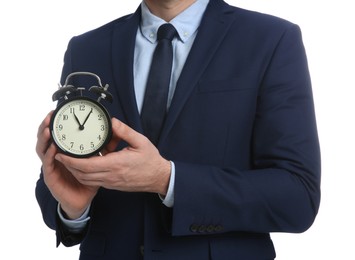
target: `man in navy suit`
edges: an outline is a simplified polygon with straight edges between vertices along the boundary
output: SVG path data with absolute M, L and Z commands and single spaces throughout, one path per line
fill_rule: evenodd
M 89 71 L 97 74 L 104 82 L 109 84 L 115 102 L 107 108 L 113 117 L 113 138 L 101 155 L 85 159 L 72 158 L 59 153 L 50 138 L 49 128 L 50 112 L 39 127 L 36 151 L 42 162 L 42 171 L 36 187 L 36 195 L 46 224 L 57 232 L 57 242 L 69 246 L 80 244 L 80 259 L 170 259 L 198 260 L 209 259 L 238 259 L 242 260 L 275 259 L 275 253 L 269 232 L 303 232 L 311 226 L 317 214 L 320 200 L 320 156 L 310 78 L 299 26 L 282 19 L 230 6 L 221 0 L 144 0 L 135 13 L 121 18 L 72 39 L 65 54 L 62 82 L 70 72 Z M 160 25 L 168 22 L 176 28 L 177 35 L 172 41 L 174 58 L 167 107 L 168 111 L 158 142 L 154 144 L 145 137 L 140 117 L 149 69 L 157 39 L 156 33 Z M 77 78 L 74 85 L 86 86 L 91 83 L 85 78 Z

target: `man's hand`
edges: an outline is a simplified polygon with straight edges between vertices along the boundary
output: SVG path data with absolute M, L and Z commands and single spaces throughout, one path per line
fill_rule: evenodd
M 112 122 L 113 136 L 102 156 L 88 158 L 82 159 L 74 158 L 61 154 L 56 154 L 55 159 L 63 165 L 65 165 L 66 169 L 73 175 L 80 185 L 93 188 L 101 186 L 110 189 L 131 192 L 152 192 L 166 195 L 170 177 L 171 166 L 170 162 L 163 158 L 155 146 L 143 135 L 135 131 L 128 126 L 113 117 Z M 129 146 L 120 151 L 115 152 L 118 142 L 124 140 Z
M 55 160 L 55 156 L 58 152 L 55 146 L 51 141 L 49 125 L 52 112 L 50 112 L 42 122 L 38 129 L 37 138 L 36 151 L 42 163 L 42 168 L 44 180 L 47 186 L 56 200 L 60 203 L 63 210 L 69 218 L 74 219 L 80 217 L 85 210 L 90 204 L 96 194 L 99 187 L 97 186 L 87 186 L 80 183 L 59 161 Z

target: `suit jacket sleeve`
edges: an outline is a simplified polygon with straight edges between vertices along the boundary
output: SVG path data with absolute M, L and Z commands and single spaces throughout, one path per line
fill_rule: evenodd
M 60 220 L 57 211 L 58 203 L 51 194 L 44 182 L 43 174 L 41 174 L 36 186 L 36 196 L 37 200 L 42 212 L 44 221 L 48 227 L 56 231 L 56 244 L 58 247 L 61 242 L 66 246 L 72 246 L 76 245 L 80 243 L 84 237 L 87 230 L 86 228 L 80 233 L 73 233 L 68 231 Z
M 182 235 L 240 231 L 253 232 L 302 232 L 309 228 L 317 214 L 320 198 L 320 156 L 310 79 L 307 64 L 306 56 L 299 27 L 292 24 L 283 33 L 277 43 L 259 85 L 256 101 L 255 111 L 243 111 L 246 116 L 253 117 L 253 128 L 251 138 L 246 137 L 250 145 L 250 149 L 245 146 L 235 157 L 235 161 L 242 160 L 250 162 L 240 164 L 231 162 L 227 159 L 216 164 L 190 162 L 176 160 L 175 200 L 173 214 L 172 233 L 177 236 Z M 244 145 L 227 141 L 226 147 Z M 226 148 L 224 157 L 228 157 L 231 149 Z M 228 131 L 226 135 L 233 136 L 234 132 Z M 215 139 L 221 138 L 216 134 Z

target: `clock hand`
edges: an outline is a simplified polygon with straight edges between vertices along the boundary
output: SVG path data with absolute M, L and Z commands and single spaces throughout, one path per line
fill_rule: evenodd
M 78 118 L 75 113 L 75 111 L 73 111 L 74 116 L 76 120 L 79 125 L 79 129 L 82 130 L 84 129 L 83 124 L 82 126 Z
M 92 107 L 84 122 L 81 126 L 83 128 L 81 130 L 85 129 L 84 128 L 84 126 L 92 112 L 93 112 L 93 108 Z

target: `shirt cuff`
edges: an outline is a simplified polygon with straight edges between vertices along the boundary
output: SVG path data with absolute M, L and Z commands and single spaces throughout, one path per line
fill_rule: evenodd
M 90 218 L 89 214 L 90 206 L 88 207 L 82 215 L 82 216 L 77 219 L 74 220 L 70 220 L 64 217 L 62 212 L 61 211 L 60 203 L 58 203 L 57 212 L 59 216 L 60 219 L 69 232 L 75 233 L 79 233 L 84 229 Z
M 167 193 L 165 197 L 164 197 L 159 194 L 159 196 L 162 201 L 162 202 L 165 206 L 170 207 L 170 208 L 174 206 L 174 193 L 175 175 L 175 164 L 171 161 L 170 160 L 171 166 L 171 172 L 169 184 Z

